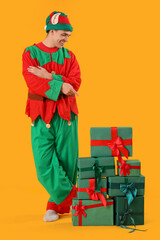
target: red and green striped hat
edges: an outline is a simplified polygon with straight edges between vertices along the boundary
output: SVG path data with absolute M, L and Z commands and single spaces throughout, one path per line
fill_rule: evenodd
M 54 11 L 47 17 L 46 21 L 46 25 L 45 28 L 46 32 L 47 32 L 52 29 L 59 30 L 73 31 L 73 29 L 70 23 L 68 18 L 65 14 L 61 12 Z

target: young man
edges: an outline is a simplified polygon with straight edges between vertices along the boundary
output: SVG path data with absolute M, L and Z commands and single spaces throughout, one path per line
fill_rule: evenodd
M 47 210 L 44 216 L 44 221 L 56 221 L 59 217 L 58 213 L 69 213 L 72 202 L 72 198 L 76 196 L 77 163 L 78 153 L 78 110 L 75 95 L 76 95 L 81 83 L 80 69 L 78 63 L 74 54 L 63 46 L 70 36 L 73 29 L 67 17 L 64 13 L 54 11 L 47 17 L 45 29 L 48 34 L 44 41 L 26 48 L 23 53 L 22 59 L 23 63 L 23 75 L 28 87 L 28 96 L 26 108 L 26 114 L 32 119 L 31 128 L 31 135 L 32 147 L 36 170 L 38 179 L 48 192 L 50 196 L 47 206 Z

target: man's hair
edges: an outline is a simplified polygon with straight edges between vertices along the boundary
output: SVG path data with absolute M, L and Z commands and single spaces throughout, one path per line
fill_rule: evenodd
M 48 35 L 51 30 L 48 30 L 47 32 L 47 36 Z M 54 31 L 58 31 L 56 30 L 54 29 Z

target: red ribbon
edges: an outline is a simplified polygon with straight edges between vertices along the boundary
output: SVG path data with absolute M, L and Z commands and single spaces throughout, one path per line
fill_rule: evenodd
M 124 176 L 126 176 L 130 174 L 130 169 L 139 169 L 142 167 L 138 166 L 131 166 L 131 165 L 126 163 L 126 161 L 125 161 L 119 166 L 118 164 L 118 168 L 121 169 L 120 172 L 121 177 L 124 173 Z
M 128 150 L 123 146 L 126 145 L 132 145 L 132 139 L 121 139 L 121 137 L 118 137 L 117 128 L 118 127 L 111 127 L 111 140 L 91 140 L 91 146 L 108 146 L 112 151 L 112 156 L 117 156 L 120 163 L 123 163 L 124 160 L 122 159 L 121 154 L 123 154 L 128 160 L 128 154 L 129 154 Z
M 107 192 L 107 188 L 101 188 L 101 193 L 98 192 L 95 193 L 95 179 L 89 179 L 89 188 L 77 188 L 77 191 L 82 192 L 87 192 L 89 196 L 89 199 L 92 200 L 100 200 L 106 208 L 107 203 L 105 198 L 103 194 L 102 193 L 103 192 Z
M 82 214 L 85 218 L 87 215 L 85 211 L 85 210 L 91 208 L 99 207 L 103 206 L 103 203 L 96 204 L 84 206 L 82 206 L 82 200 L 79 200 L 79 205 L 73 206 L 72 205 L 72 209 L 74 209 L 77 211 L 72 215 L 74 216 L 78 216 L 79 214 L 79 226 L 82 226 Z M 109 202 L 107 202 L 107 206 L 109 205 L 113 205 L 113 201 Z
M 83 214 L 84 217 L 86 217 L 86 212 L 83 210 L 85 210 L 85 206 L 82 206 L 76 205 L 74 209 L 76 210 L 75 214 L 73 215 L 76 216 L 80 214 Z

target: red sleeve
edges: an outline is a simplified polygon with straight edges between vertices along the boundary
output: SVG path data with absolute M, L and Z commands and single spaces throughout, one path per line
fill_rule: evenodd
M 66 83 L 67 83 L 71 84 L 73 88 L 74 88 L 77 92 L 79 88 L 81 83 L 81 74 L 79 65 L 76 58 L 74 54 L 70 51 L 71 57 L 71 64 L 69 73 L 67 77 L 63 76 L 62 77 L 61 79 Z M 60 76 L 61 75 L 56 75 L 56 77 Z M 53 75 L 53 80 L 54 78 L 54 73 Z
M 47 98 L 47 97 L 55 101 L 56 101 L 60 92 L 63 82 L 49 79 L 42 78 L 35 75 L 29 72 L 27 69 L 29 66 L 33 66 L 37 67 L 39 64 L 37 60 L 31 58 L 30 51 L 25 49 L 22 56 L 22 62 L 23 66 L 22 67 L 22 73 L 29 89 L 36 94 L 39 95 L 43 96 Z

